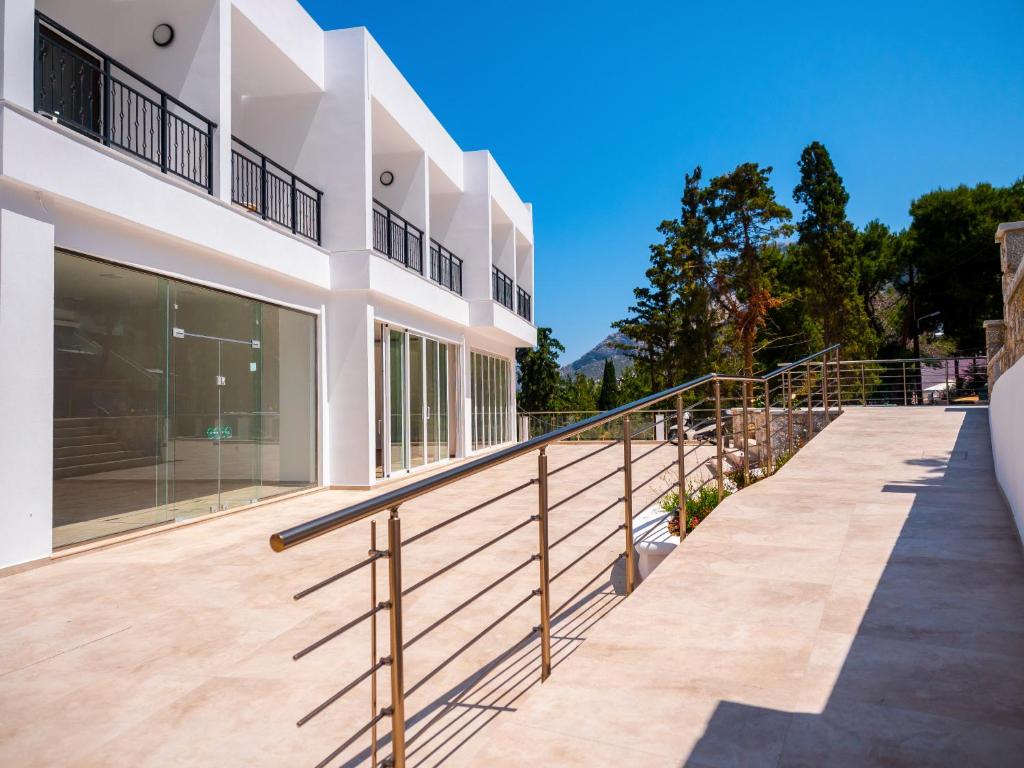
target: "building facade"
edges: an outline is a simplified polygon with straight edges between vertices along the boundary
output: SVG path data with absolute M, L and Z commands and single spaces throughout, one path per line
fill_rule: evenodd
M 0 435 L 0 568 L 47 557 L 55 550 L 203 516 L 318 487 L 365 487 L 509 442 L 514 434 L 514 350 L 535 344 L 533 215 L 487 151 L 462 151 L 365 29 L 321 30 L 295 0 L 0 0 L 3 47 L 0 116 L 0 395 L 8 415 Z

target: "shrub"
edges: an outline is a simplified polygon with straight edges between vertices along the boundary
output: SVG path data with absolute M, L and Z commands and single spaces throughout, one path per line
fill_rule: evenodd
M 686 505 L 687 533 L 692 532 L 710 513 L 719 503 L 717 488 L 711 485 L 705 484 L 698 487 L 688 487 Z M 669 532 L 673 535 L 679 535 L 679 499 L 678 492 L 671 492 L 661 499 L 661 508 L 670 513 L 669 524 Z M 723 499 L 732 492 L 726 489 L 723 493 Z

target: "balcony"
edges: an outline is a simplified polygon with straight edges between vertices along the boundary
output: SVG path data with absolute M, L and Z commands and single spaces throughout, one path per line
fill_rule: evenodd
M 162 173 L 173 175 L 213 194 L 213 167 L 212 138 L 216 125 L 210 120 L 51 19 L 36 12 L 36 53 L 34 65 L 34 91 L 35 111 L 92 139 L 160 169 Z
M 232 182 L 231 193 L 233 202 L 265 220 L 279 225 L 318 244 L 322 243 L 321 214 L 322 192 L 241 140 L 233 137 L 232 158 Z
M 530 294 L 521 287 L 517 286 L 517 314 L 529 322 L 532 322 L 532 298 Z
M 380 253 L 412 270 L 423 274 L 423 231 L 374 198 L 373 203 L 373 247 Z
M 513 281 L 510 277 L 497 267 L 492 267 L 492 293 L 493 299 L 510 310 L 513 310 Z
M 462 269 L 463 261 L 449 251 L 436 241 L 431 239 L 430 251 L 431 259 L 430 278 L 458 295 L 462 295 Z

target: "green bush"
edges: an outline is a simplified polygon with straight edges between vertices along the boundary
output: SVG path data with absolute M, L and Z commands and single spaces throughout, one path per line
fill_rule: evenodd
M 717 487 L 707 484 L 697 487 L 688 487 L 687 492 L 686 507 L 687 533 L 692 532 L 710 513 L 719 503 Z M 669 530 L 674 535 L 678 535 L 679 515 L 679 499 L 678 492 L 672 492 L 663 497 L 661 504 L 662 509 L 670 513 Z M 723 493 L 723 499 L 731 493 L 726 489 Z

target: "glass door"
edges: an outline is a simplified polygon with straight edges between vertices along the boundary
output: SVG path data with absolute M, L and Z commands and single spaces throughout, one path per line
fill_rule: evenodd
M 397 471 L 412 469 L 449 458 L 449 417 L 452 381 L 449 375 L 449 345 L 423 336 L 393 329 L 381 322 L 379 329 L 380 337 L 387 340 L 386 349 L 376 367 L 378 412 L 388 416 L 379 420 L 382 428 L 381 443 L 388 446 L 378 471 L 378 477 L 386 477 Z
M 176 370 L 188 370 L 188 375 L 174 376 L 174 435 L 171 453 L 174 465 L 172 499 L 178 520 L 257 501 L 260 497 L 260 432 L 259 349 L 254 340 L 227 339 L 208 336 L 174 328 Z

